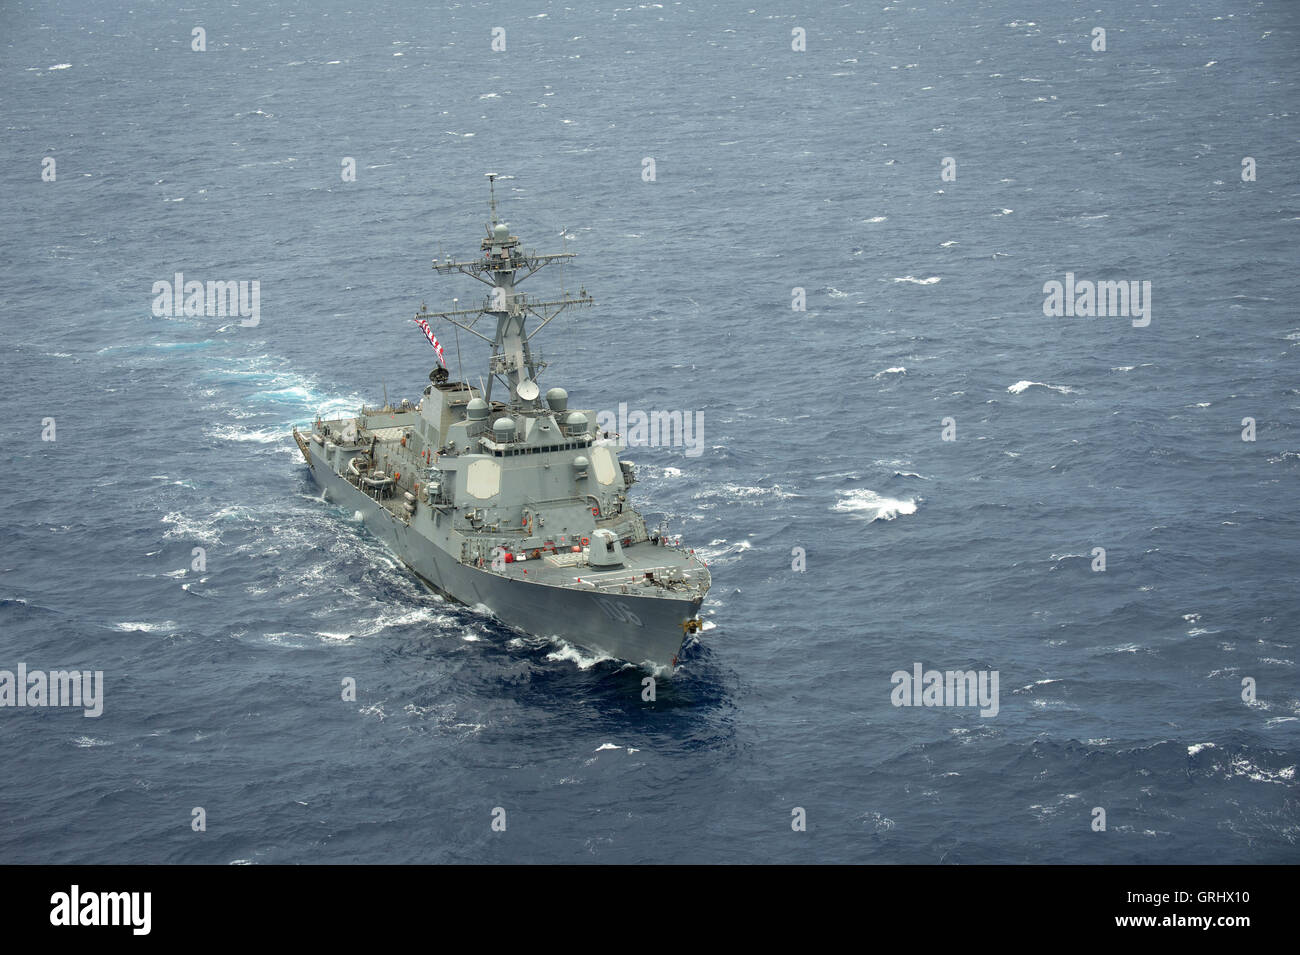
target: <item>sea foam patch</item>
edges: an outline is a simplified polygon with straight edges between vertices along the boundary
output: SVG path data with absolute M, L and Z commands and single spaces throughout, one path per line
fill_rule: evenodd
M 854 489 L 843 493 L 832 509 L 836 511 L 865 515 L 869 522 L 877 520 L 893 520 L 901 515 L 910 515 L 916 512 L 919 499 L 895 499 L 882 496 L 870 489 Z

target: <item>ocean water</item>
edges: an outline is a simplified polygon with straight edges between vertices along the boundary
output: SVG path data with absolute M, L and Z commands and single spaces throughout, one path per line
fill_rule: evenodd
M 1296 265 L 1298 6 L 1287 2 L 1077 5 L 983 0 L 957 4 L 448 4 L 81 2 L 7 3 L 0 46 L 2 363 L 6 481 L 0 503 L 0 669 L 103 671 L 103 712 L 0 707 L 0 858 L 10 862 L 501 862 L 1242 863 L 1297 860 L 1300 401 Z M 590 291 L 601 307 L 565 314 L 540 334 L 548 385 L 564 384 L 577 407 L 702 411 L 704 448 L 634 448 L 636 505 L 705 555 L 715 576 L 702 634 L 648 703 L 640 670 L 518 633 L 430 593 L 313 485 L 288 432 L 319 413 L 420 394 L 433 357 L 409 315 L 479 294 L 428 269 L 434 255 L 473 252 L 485 218 L 487 171 L 501 172 L 501 212 L 530 247 L 578 252 L 562 280 Z M 259 281 L 261 320 L 153 315 L 153 285 L 180 272 L 198 280 Z M 894 706 L 892 673 L 923 668 L 997 672 L 999 708 Z M 1150 281 L 1150 319 L 1044 315 L 1045 282 Z M 466 374 L 482 374 L 486 351 L 461 338 Z M 560 287 L 554 269 L 532 291 Z

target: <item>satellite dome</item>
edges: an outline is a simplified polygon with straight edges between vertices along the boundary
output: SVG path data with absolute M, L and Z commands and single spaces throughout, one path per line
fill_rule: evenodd
M 485 400 L 479 397 L 475 397 L 468 402 L 467 407 L 467 415 L 470 420 L 482 420 L 486 418 L 488 414 L 488 406 Z

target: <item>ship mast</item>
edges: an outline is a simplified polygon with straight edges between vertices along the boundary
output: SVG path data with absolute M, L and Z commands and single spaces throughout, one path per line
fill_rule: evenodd
M 575 298 L 564 294 L 560 299 L 546 301 L 531 299 L 516 290 L 517 286 L 550 263 L 576 257 L 575 253 L 538 254 L 521 248 L 518 237 L 510 234 L 509 226 L 498 219 L 494 184 L 500 175 L 488 172 L 491 222 L 487 226 L 487 235 L 481 242 L 482 257 L 472 260 L 433 260 L 433 269 L 441 274 L 459 272 L 470 276 L 491 287 L 482 307 L 430 313 L 422 308 L 415 318 L 441 318 L 491 344 L 486 399 L 490 402 L 494 382 L 500 382 L 508 389 L 510 408 L 541 409 L 537 375 L 547 364 L 529 348 L 532 337 L 569 306 L 592 306 L 594 302 L 583 288 Z M 495 320 L 495 335 L 490 338 L 473 327 L 484 314 Z M 526 331 L 525 324 L 529 314 L 540 321 L 530 332 Z

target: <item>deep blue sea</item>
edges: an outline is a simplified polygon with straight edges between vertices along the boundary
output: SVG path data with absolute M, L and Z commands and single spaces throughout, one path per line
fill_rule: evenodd
M 0 706 L 0 861 L 21 863 L 462 862 L 1254 863 L 1300 861 L 1300 521 L 1300 324 L 1296 245 L 1300 216 L 1300 5 L 1283 0 L 1148 2 L 592 3 L 95 2 L 14 0 L 0 12 L 0 269 L 4 482 L 0 505 L 0 669 L 103 671 L 103 711 Z M 475 254 L 487 214 L 487 172 L 498 172 L 501 214 L 529 246 L 579 257 L 532 280 L 533 294 L 586 287 L 600 307 L 566 312 L 535 339 L 576 408 L 702 411 L 703 448 L 633 447 L 635 505 L 706 556 L 714 576 L 702 633 L 648 703 L 641 670 L 521 634 L 428 592 L 345 509 L 323 502 L 289 434 L 318 415 L 420 395 L 434 358 L 410 315 L 478 298 L 475 283 L 432 273 L 433 256 Z M 916 665 L 999 674 L 997 715 L 966 706 L 894 706 L 892 674 Z M 188 279 L 259 282 L 260 320 L 153 314 L 153 285 L 180 272 Z M 1150 319 L 1044 315 L 1045 283 L 1077 280 L 1150 282 Z M 460 336 L 466 375 L 485 374 L 487 347 Z M 456 371 L 455 339 L 436 325 Z

